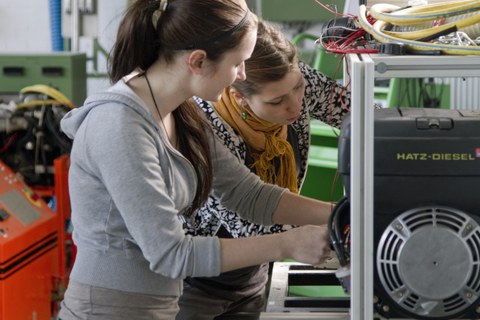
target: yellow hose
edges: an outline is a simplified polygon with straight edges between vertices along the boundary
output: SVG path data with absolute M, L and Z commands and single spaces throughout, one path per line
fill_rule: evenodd
M 480 10 L 480 1 L 469 0 L 458 2 L 444 2 L 433 4 L 429 4 L 410 7 L 403 9 L 397 6 L 379 3 L 372 6 L 369 11 L 370 15 L 375 19 L 385 21 L 397 25 L 406 25 L 414 23 L 416 24 L 427 21 L 470 13 Z
M 425 42 L 405 39 L 392 35 L 387 34 L 382 31 L 385 27 L 387 23 L 384 21 L 376 21 L 372 26 L 366 17 L 367 10 L 365 5 L 361 5 L 359 9 L 359 23 L 363 29 L 374 37 L 377 41 L 385 43 L 401 43 L 411 49 L 421 51 L 428 51 L 437 50 L 444 54 L 461 55 L 480 55 L 480 46 L 463 46 L 443 44 L 436 44 Z
M 405 39 L 413 40 L 433 35 L 448 29 L 455 26 L 457 30 L 462 28 L 467 27 L 473 24 L 480 23 L 480 15 L 475 15 L 465 19 L 448 23 L 440 26 L 423 29 L 419 30 L 403 32 L 387 31 L 382 31 L 387 35 L 388 35 Z
M 20 108 L 26 108 L 39 106 L 48 105 L 53 105 L 58 104 L 60 103 L 56 100 L 52 100 L 51 99 L 47 100 L 34 100 L 22 103 L 17 104 L 17 107 Z
M 20 90 L 21 93 L 41 93 L 47 95 L 47 96 L 52 98 L 57 101 L 57 102 L 66 106 L 70 108 L 74 108 L 74 104 L 62 93 L 54 88 L 47 85 L 39 84 L 34 85 L 25 87 Z

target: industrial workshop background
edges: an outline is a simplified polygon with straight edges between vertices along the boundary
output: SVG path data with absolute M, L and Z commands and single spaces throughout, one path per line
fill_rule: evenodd
M 68 188 L 67 183 L 69 142 L 58 130 L 59 119 L 70 109 L 81 105 L 87 96 L 107 88 L 106 63 L 122 13 L 131 1 L 125 0 L 27 0 L 16 1 L 0 0 L 0 174 L 0 204 L 0 263 L 0 320 L 34 319 L 47 320 L 55 316 L 67 282 L 68 270 L 75 257 L 75 249 L 70 237 Z M 342 56 L 326 52 L 315 43 L 325 26 L 335 15 L 320 6 L 319 2 L 340 13 L 358 14 L 359 1 L 355 0 L 246 0 L 252 10 L 265 19 L 280 24 L 285 33 L 299 49 L 301 59 L 342 82 Z M 402 94 L 413 85 L 417 95 L 428 87 L 429 99 L 421 102 L 425 108 L 430 102 L 438 109 L 480 110 L 480 77 L 466 78 L 426 78 L 419 82 L 415 79 L 392 79 L 375 81 L 374 101 L 382 107 L 414 107 L 418 100 Z M 312 121 L 312 144 L 307 177 L 301 192 L 305 195 L 327 201 L 337 201 L 342 198 L 345 189 L 338 171 L 338 139 L 341 132 L 317 121 Z M 272 295 L 270 311 L 293 311 L 296 307 L 309 312 L 304 296 L 313 297 L 318 294 L 315 288 L 307 287 L 300 277 L 296 283 L 291 283 L 289 291 L 302 298 L 289 300 L 291 308 L 275 305 L 277 301 L 285 302 L 286 297 Z M 337 284 L 329 293 L 335 299 L 325 300 L 332 311 L 348 309 L 348 297 Z M 367 0 L 367 8 L 379 2 L 404 6 L 407 0 Z M 292 265 L 287 262 L 278 266 L 273 276 L 285 277 Z M 295 270 L 306 271 L 303 266 Z M 443 2 L 437 0 L 428 3 Z

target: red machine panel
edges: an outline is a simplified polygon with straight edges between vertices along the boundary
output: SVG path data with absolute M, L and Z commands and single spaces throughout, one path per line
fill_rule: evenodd
M 0 160 L 0 320 L 52 319 L 52 307 L 53 275 L 58 273 L 58 231 L 56 215 L 39 196 L 35 193 Z

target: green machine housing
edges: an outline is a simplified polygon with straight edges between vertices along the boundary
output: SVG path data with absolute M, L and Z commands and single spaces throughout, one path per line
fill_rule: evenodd
M 0 94 L 7 95 L 14 95 L 19 93 L 22 88 L 33 85 L 42 84 L 50 86 L 58 90 L 71 100 L 77 106 L 82 105 L 86 97 L 87 86 L 86 83 L 86 55 L 83 53 L 57 52 L 56 53 L 34 54 L 18 53 L 20 54 L 0 54 Z

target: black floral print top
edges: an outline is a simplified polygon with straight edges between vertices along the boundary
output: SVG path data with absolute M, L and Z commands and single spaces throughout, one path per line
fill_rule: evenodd
M 298 184 L 299 190 L 305 178 L 310 141 L 310 118 L 317 119 L 338 129 L 341 125 L 344 115 L 348 113 L 350 104 L 350 94 L 346 88 L 339 84 L 336 80 L 330 78 L 300 61 L 299 66 L 306 82 L 305 93 L 302 104 L 301 114 L 298 120 L 290 125 L 289 133 L 293 132 L 298 150 L 294 150 L 299 161 L 297 165 L 298 171 Z M 234 238 L 282 232 L 293 227 L 286 225 L 277 225 L 265 226 L 252 223 L 242 218 L 237 214 L 225 208 L 214 197 L 210 196 L 206 204 L 198 210 L 194 217 L 188 220 L 183 220 L 186 233 L 199 236 L 225 236 Z M 235 155 L 244 163 L 248 162 L 247 155 L 247 147 L 242 137 L 235 132 L 232 127 L 222 120 L 215 111 L 210 102 L 196 98 L 195 100 L 205 113 L 213 126 L 213 130 L 229 149 Z

